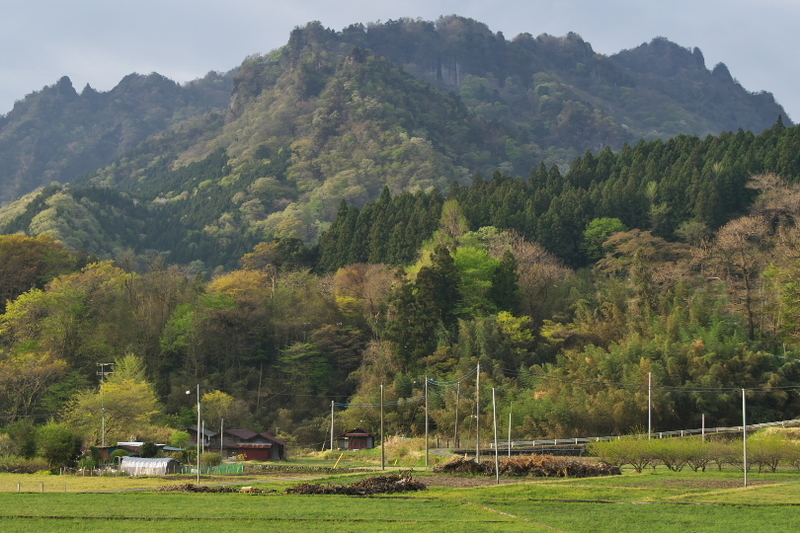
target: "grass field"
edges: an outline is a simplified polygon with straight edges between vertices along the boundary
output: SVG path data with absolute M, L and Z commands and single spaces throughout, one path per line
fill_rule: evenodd
M 608 478 L 504 481 L 500 486 L 492 484 L 493 478 L 442 477 L 418 471 L 414 477 L 430 485 L 429 491 L 410 494 L 368 497 L 284 495 L 284 488 L 299 483 L 299 476 L 289 476 L 203 479 L 203 483 L 236 482 L 276 491 L 262 494 L 223 494 L 161 493 L 144 489 L 185 482 L 174 478 L 85 478 L 45 476 L 44 492 L 40 492 L 36 476 L 0 475 L 0 518 L 1 531 L 165 531 L 261 531 L 274 528 L 284 531 L 413 531 L 417 533 L 432 531 L 568 531 L 572 532 L 611 531 L 617 533 L 649 531 L 795 531 L 800 523 L 800 473 L 749 474 L 749 487 L 743 489 L 741 471 L 676 472 L 660 469 L 639 474 L 632 473 Z M 365 474 L 318 477 L 319 482 L 350 483 Z M 15 493 L 20 477 L 28 489 Z M 82 492 L 94 490 L 121 491 L 100 493 Z M 62 490 L 66 478 L 68 493 Z

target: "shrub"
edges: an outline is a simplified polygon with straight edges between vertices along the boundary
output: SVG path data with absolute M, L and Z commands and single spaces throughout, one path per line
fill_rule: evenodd
M 117 463 L 117 458 L 120 457 L 125 457 L 129 456 L 129 452 L 126 450 L 122 449 L 118 449 L 113 451 L 110 456 L 110 459 L 112 463 L 113 464 Z
M 778 433 L 759 433 L 748 439 L 748 461 L 757 466 L 760 474 L 765 469 L 775 472 L 781 461 L 788 459 L 789 455 L 790 442 L 785 435 Z
M 72 428 L 65 424 L 50 423 L 38 429 L 37 434 L 37 438 L 41 451 L 42 456 L 46 459 L 52 468 L 58 468 L 64 466 L 73 466 L 81 452 L 82 438 L 72 430 Z
M 693 471 L 697 472 L 699 470 L 705 472 L 706 467 L 711 459 L 711 448 L 710 443 L 704 442 L 696 438 L 687 440 L 687 463 Z
M 170 443 L 173 447 L 177 447 L 182 448 L 192 439 L 190 435 L 187 431 L 179 430 L 172 433 L 170 437 Z
M 46 460 L 42 458 L 28 458 L 16 456 L 7 456 L 0 459 L 0 472 L 7 473 L 20 473 L 31 474 L 38 473 L 45 471 L 49 474 L 49 466 Z
M 222 464 L 222 459 L 220 454 L 215 452 L 206 452 L 200 454 L 200 461 L 201 465 L 208 466 L 216 466 Z
M 142 443 L 139 454 L 141 458 L 153 458 L 157 456 L 159 451 L 157 445 L 151 441 L 147 441 Z
M 82 457 L 77 461 L 76 465 L 78 469 L 87 470 L 93 470 L 97 468 L 98 464 L 92 457 Z
M 604 463 L 615 466 L 621 467 L 627 464 L 631 465 L 637 473 L 641 472 L 648 466 L 652 465 L 656 459 L 653 453 L 650 443 L 647 439 L 637 435 L 638 436 L 628 436 L 607 441 L 600 441 L 589 444 L 589 453 L 597 457 Z

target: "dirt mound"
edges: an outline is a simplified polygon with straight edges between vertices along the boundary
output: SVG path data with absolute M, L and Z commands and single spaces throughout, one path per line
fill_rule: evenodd
M 613 475 L 620 475 L 622 471 L 617 467 L 608 465 L 587 463 L 570 458 L 545 455 L 533 455 L 502 459 L 499 465 L 500 474 L 504 476 L 519 477 L 527 476 L 534 477 L 591 477 Z M 433 473 L 458 473 L 492 475 L 496 474 L 495 461 L 484 461 L 479 464 L 471 460 L 462 458 L 457 458 L 447 463 L 434 466 Z
M 305 483 L 285 489 L 287 494 L 325 494 L 358 495 L 358 496 L 426 490 L 427 488 L 424 484 L 413 480 L 409 473 L 403 473 L 399 475 L 392 474 L 370 477 L 349 485 L 326 485 Z
M 157 490 L 160 491 L 194 492 L 201 493 L 237 493 L 241 491 L 238 487 L 218 486 L 214 487 L 206 485 L 197 485 L 189 483 L 187 484 L 183 484 L 167 486 L 162 486 Z

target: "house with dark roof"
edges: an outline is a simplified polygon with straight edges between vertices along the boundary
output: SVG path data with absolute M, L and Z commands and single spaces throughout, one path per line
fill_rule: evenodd
M 210 439 L 215 435 L 214 431 L 207 429 L 203 427 L 201 430 L 202 439 L 201 443 L 206 450 L 209 446 Z M 196 427 L 189 427 L 185 430 L 190 434 L 191 442 L 196 445 L 198 442 L 198 433 Z
M 247 460 L 266 461 L 277 461 L 286 459 L 286 442 L 267 433 L 258 433 L 245 429 L 224 430 L 222 434 L 217 433 L 211 436 L 206 449 L 212 452 L 220 452 L 223 457 L 235 457 L 243 454 Z
M 371 449 L 375 447 L 375 436 L 369 432 L 361 428 L 355 428 L 342 434 L 337 437 L 337 445 L 340 450 L 348 450 Z

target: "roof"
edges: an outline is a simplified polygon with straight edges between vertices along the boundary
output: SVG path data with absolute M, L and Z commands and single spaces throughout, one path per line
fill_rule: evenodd
M 212 430 L 205 428 L 201 428 L 201 429 L 200 433 L 207 437 L 213 436 L 217 433 Z M 185 430 L 191 434 L 195 435 L 198 433 L 196 427 L 189 427 Z
M 225 430 L 224 432 L 231 435 L 235 436 L 243 440 L 249 440 L 259 434 L 250 430 L 244 429 L 232 429 L 230 430 Z
M 121 457 L 121 466 L 140 467 L 158 467 L 165 466 L 171 463 L 178 463 L 180 462 L 173 458 L 152 458 L 130 457 Z
M 223 431 L 228 434 L 236 437 L 244 441 L 249 441 L 258 437 L 260 437 L 266 440 L 282 445 L 286 445 L 286 442 L 267 433 L 257 433 L 253 431 L 245 429 L 233 429 Z
M 367 431 L 361 428 L 355 428 L 348 431 L 338 436 L 341 437 L 374 437 L 374 435 Z

